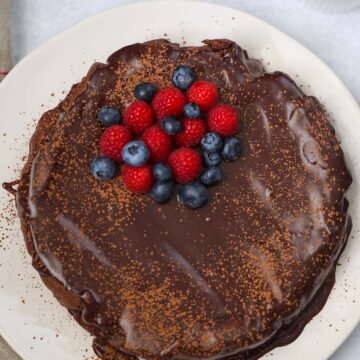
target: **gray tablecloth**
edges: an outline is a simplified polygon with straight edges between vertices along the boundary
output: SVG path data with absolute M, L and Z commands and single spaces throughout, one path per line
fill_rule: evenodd
M 0 81 L 5 77 L 6 73 L 10 68 L 11 63 L 10 58 L 10 0 L 0 0 Z
M 21 360 L 21 359 L 7 344 L 0 336 L 0 360 Z M 4 0 L 0 0 L 2 1 Z
M 53 35 L 62 29 L 60 24 L 64 24 L 68 21 L 67 26 L 83 17 L 90 15 L 98 11 L 117 5 L 129 2 L 128 0 L 106 0 L 100 2 L 95 0 L 69 0 L 65 1 L 61 0 L 54 1 L 38 0 L 13 0 L 13 5 L 23 12 L 29 11 L 29 7 L 41 20 L 41 15 L 49 15 L 46 10 L 50 5 L 56 9 L 61 7 L 64 10 L 66 21 L 44 21 L 44 17 L 38 24 L 37 31 L 30 32 L 28 37 L 33 39 L 31 47 L 20 47 L 21 51 L 14 51 L 13 55 L 15 63 L 20 59 L 35 46 L 46 40 L 47 36 Z M 293 30 L 286 21 L 283 20 L 285 16 L 284 11 L 289 8 L 297 8 L 294 4 L 290 5 L 278 6 L 275 10 L 279 13 L 277 17 L 274 10 L 269 16 L 260 16 L 270 8 L 265 1 L 257 1 L 256 3 L 251 1 L 229 0 L 225 1 L 219 0 L 208 0 L 208 1 L 221 3 L 252 12 L 255 15 L 262 17 L 278 26 L 283 27 L 287 24 L 289 30 Z M 2 73 L 8 72 L 11 67 L 10 52 L 10 33 L 9 29 L 10 15 L 10 0 L 0 0 L 0 82 L 6 75 Z M 330 39 L 329 34 L 321 36 L 328 27 L 321 28 L 320 24 L 335 24 L 335 17 L 321 17 L 322 23 L 315 22 L 316 26 L 312 28 L 316 36 L 313 36 L 313 41 L 305 42 L 309 47 L 318 50 L 319 55 L 331 53 L 329 52 L 319 51 L 324 47 L 334 46 L 340 49 L 342 37 L 336 38 L 331 44 L 324 40 Z M 358 71 L 354 70 L 354 61 L 345 61 L 341 60 L 341 67 L 335 66 L 339 63 L 334 61 L 330 56 L 327 60 L 339 74 L 343 76 L 344 80 L 348 80 L 348 85 L 359 101 L 359 92 L 356 81 L 347 75 L 346 68 L 351 68 L 351 77 L 353 73 L 358 74 Z M 21 360 L 11 349 L 0 336 L 0 360 Z M 346 345 L 353 350 L 347 353 L 346 359 L 350 359 L 359 360 L 360 356 L 357 351 L 358 347 L 356 344 L 360 334 L 358 326 L 357 335 L 352 337 L 351 343 Z M 14 38 L 17 45 L 19 42 L 19 34 L 24 34 L 24 27 L 28 32 L 29 24 L 23 21 L 23 18 L 19 17 L 16 24 L 19 26 L 14 27 L 15 34 Z M 359 58 L 356 45 L 357 41 L 356 36 L 348 41 L 354 45 L 354 57 Z M 336 19 L 341 24 L 337 26 L 343 26 L 348 18 L 343 15 L 339 15 Z M 344 352 L 338 353 L 333 359 L 345 359 Z M 296 27 L 302 29 L 303 22 L 296 22 Z M 341 57 L 338 52 L 333 52 L 336 56 Z M 294 30 L 289 32 L 294 35 Z M 291 21 L 295 18 L 290 16 Z M 310 20 L 308 24 L 313 24 Z M 280 1 L 274 2 L 280 4 Z M 34 21 L 31 25 L 34 27 Z M 42 29 L 40 25 L 45 26 Z M 303 38 L 299 36 L 300 41 Z

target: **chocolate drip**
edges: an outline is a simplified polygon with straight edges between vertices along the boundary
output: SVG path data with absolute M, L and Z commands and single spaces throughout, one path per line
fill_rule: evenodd
M 4 182 L 2 185 L 3 188 L 8 192 L 14 196 L 16 196 L 17 190 L 17 189 L 13 187 L 17 187 L 20 182 L 20 180 L 14 180 L 16 181 L 8 182 Z

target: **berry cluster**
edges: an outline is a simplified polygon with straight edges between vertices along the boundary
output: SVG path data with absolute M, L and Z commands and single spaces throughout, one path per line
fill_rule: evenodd
M 234 135 L 238 132 L 239 122 L 237 111 L 228 104 L 218 104 L 219 92 L 215 84 L 207 81 L 196 81 L 195 71 L 187 66 L 178 66 L 174 71 L 172 77 L 173 86 L 158 90 L 152 83 L 141 83 L 135 87 L 135 101 L 125 109 L 123 116 L 115 108 L 105 107 L 98 112 L 98 119 L 106 129 L 100 138 L 100 150 L 102 155 L 92 161 L 90 169 L 92 174 L 100 180 L 108 180 L 116 176 L 119 164 L 123 163 L 121 176 L 124 186 L 130 191 L 140 194 L 150 192 L 151 197 L 158 203 L 164 203 L 170 199 L 178 183 L 181 187 L 178 193 L 178 200 L 189 208 L 197 209 L 206 204 L 209 198 L 207 187 L 219 184 L 223 179 L 222 170 L 218 167 L 222 160 L 235 161 L 241 154 L 241 144 Z

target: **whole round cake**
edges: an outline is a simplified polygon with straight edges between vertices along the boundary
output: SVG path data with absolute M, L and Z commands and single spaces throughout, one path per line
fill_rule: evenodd
M 305 95 L 288 76 L 280 72 L 266 73 L 258 60 L 250 59 L 244 50 L 230 40 L 207 40 L 202 47 L 183 47 L 160 39 L 125 47 L 111 55 L 106 64 L 97 63 L 56 108 L 43 115 L 32 138 L 28 160 L 23 170 L 17 194 L 17 205 L 28 250 L 32 257 L 34 266 L 47 286 L 80 324 L 94 336 L 94 349 L 101 359 L 141 358 L 146 359 L 257 359 L 273 348 L 292 342 L 324 305 L 334 283 L 336 262 L 346 243 L 351 227 L 345 194 L 351 182 L 340 145 L 322 107 L 316 98 Z M 200 85 L 212 84 L 213 88 L 190 88 L 185 96 L 195 99 L 185 111 L 189 119 L 169 117 L 166 125 L 156 125 L 169 102 L 154 99 L 152 105 L 157 116 L 152 120 L 155 127 L 148 135 L 152 159 L 156 156 L 170 164 L 179 182 L 170 200 L 162 198 L 167 189 L 152 190 L 151 196 L 140 194 L 146 184 L 139 182 L 139 173 L 131 173 L 132 166 L 118 164 L 118 173 L 105 182 L 100 180 L 113 164 L 107 157 L 93 163 L 103 149 L 114 155 L 114 148 L 109 145 L 119 134 L 105 128 L 106 122 L 122 123 L 118 113 L 123 113 L 122 136 L 127 137 L 129 128 L 144 141 L 148 106 L 144 101 L 136 102 L 135 96 L 145 99 L 153 91 L 172 87 L 174 69 L 178 72 L 178 88 L 194 73 Z M 232 133 L 229 123 L 237 117 L 241 128 L 224 147 L 222 158 L 235 161 L 222 161 L 219 169 L 201 176 L 202 184 L 221 183 L 207 189 L 198 182 L 187 188 L 184 184 L 197 176 L 194 169 L 200 146 L 187 147 L 208 126 L 218 134 Z M 138 140 L 121 153 L 124 159 L 137 167 L 148 154 L 142 140 Z M 206 126 L 203 118 L 193 119 L 201 110 L 202 116 L 211 108 L 201 100 L 211 96 L 214 87 L 221 105 L 218 114 L 208 114 Z M 154 150 L 152 141 L 166 138 L 159 132 L 176 133 L 176 126 L 185 127 L 178 135 L 170 135 Z M 216 136 L 212 135 L 200 145 L 205 150 L 216 145 Z M 175 90 L 166 90 L 170 100 L 175 102 Z M 183 154 L 174 155 L 176 144 L 181 148 Z M 143 122 L 133 122 L 140 113 Z M 135 101 L 138 107 L 129 109 Z

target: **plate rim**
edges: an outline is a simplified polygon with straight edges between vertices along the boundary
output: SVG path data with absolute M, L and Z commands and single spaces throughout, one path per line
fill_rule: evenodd
M 85 25 L 98 17 L 104 16 L 118 10 L 133 7 L 139 7 L 145 4 L 167 4 L 172 6 L 175 4 L 182 5 L 195 3 L 212 7 L 216 7 L 231 10 L 237 13 L 248 17 L 269 27 L 273 30 L 295 43 L 309 56 L 310 56 L 322 65 L 332 77 L 342 88 L 346 92 L 348 97 L 352 100 L 353 104 L 357 109 L 360 116 L 360 106 L 350 91 L 345 84 L 328 65 L 317 55 L 296 39 L 292 37 L 280 29 L 266 21 L 256 16 L 241 10 L 236 9 L 230 6 L 198 0 L 148 0 L 136 1 L 135 2 L 117 6 L 106 10 L 101 11 L 76 22 L 58 33 L 52 36 L 43 43 L 36 47 L 29 53 L 24 56 L 9 72 L 0 84 L 0 91 L 12 78 L 24 66 L 39 52 L 46 48 L 51 43 L 77 28 Z
M 260 18 L 244 11 L 220 4 L 203 1 L 193 0 L 153 0 L 149 1 L 143 0 L 117 6 L 99 12 L 83 19 L 75 23 L 51 37 L 43 43 L 38 46 L 20 60 L 10 71 L 0 84 L 0 96 L 12 79 L 17 77 L 22 68 L 26 67 L 45 50 L 54 43 L 58 42 L 63 37 L 78 29 L 85 26 L 98 18 L 106 16 L 121 9 L 125 11 L 127 8 L 140 7 L 144 5 L 151 6 L 155 4 L 167 6 L 190 6 L 194 3 L 216 9 L 219 8 L 230 10 L 240 16 L 244 16 L 271 29 L 279 35 L 284 37 L 297 45 L 306 56 L 319 63 L 331 78 L 344 93 L 360 117 L 360 106 L 354 97 L 344 83 L 329 66 L 319 57 L 300 42 L 275 26 Z M 358 320 L 341 332 L 343 335 L 341 341 L 337 343 L 336 347 L 331 350 L 330 357 L 344 343 L 360 322 L 360 316 Z M 22 352 L 8 336 L 4 328 L 0 325 L 0 335 L 6 342 L 21 358 L 26 359 L 26 356 Z

